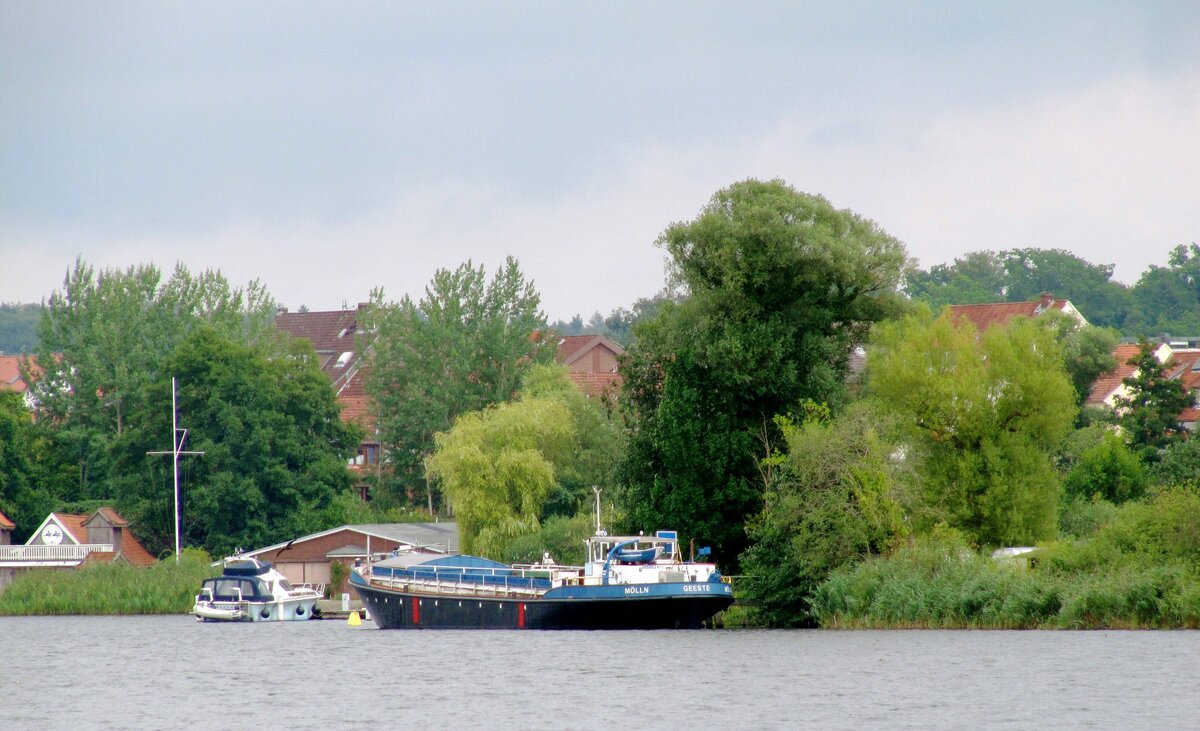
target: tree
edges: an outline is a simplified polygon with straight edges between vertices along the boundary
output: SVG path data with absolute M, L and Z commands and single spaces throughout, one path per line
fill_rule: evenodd
M 1065 369 L 1075 390 L 1077 404 L 1082 405 L 1090 394 L 1091 388 L 1099 376 L 1114 369 L 1117 363 L 1112 353 L 1119 341 L 1119 333 L 1112 329 L 1080 324 L 1075 318 L 1054 309 L 1037 316 L 1035 322 L 1053 333 L 1063 353 Z
M 934 265 L 927 273 L 917 268 L 906 273 L 906 290 L 912 299 L 924 302 L 936 313 L 948 305 L 982 304 L 1006 301 L 1007 274 L 999 254 L 989 251 L 968 252 L 962 259 L 955 259 L 954 263 Z
M 1053 249 L 1021 248 L 1004 251 L 1001 256 L 1006 275 L 1006 301 L 1016 302 L 1037 300 L 1042 293 L 1052 293 L 1057 297 L 1069 299 L 1094 325 L 1119 329 L 1123 326 L 1131 308 L 1130 294 L 1126 286 L 1112 280 L 1114 264 L 1093 264 L 1065 250 Z
M 743 554 L 742 568 L 749 575 L 741 589 L 760 621 L 769 626 L 813 625 L 809 602 L 814 590 L 835 568 L 889 550 L 906 532 L 903 506 L 908 467 L 903 459 L 897 459 L 896 419 L 861 400 L 832 420 L 815 420 L 784 429 L 787 451 L 771 484 L 766 508 L 748 526 L 753 545 Z
M 1062 356 L 1053 333 L 1027 318 L 1016 318 L 1006 328 L 994 327 L 979 336 L 969 321 L 956 324 L 946 315 L 933 320 L 927 311 L 879 326 L 868 359 L 868 389 L 908 427 L 912 458 L 919 461 L 923 496 L 913 515 L 919 529 L 942 522 L 966 532 L 982 545 L 1009 545 L 1029 543 L 1053 535 L 1059 484 L 1050 455 L 1070 427 L 1076 411 L 1074 391 L 1064 372 Z
M 1135 334 L 1144 336 L 1168 333 L 1189 334 L 1200 332 L 1200 247 L 1195 243 L 1175 247 L 1169 255 L 1167 267 L 1151 266 L 1145 271 L 1133 288 L 1134 311 L 1131 326 L 1126 329 Z
M 0 304 L 0 353 L 30 353 L 34 351 L 37 341 L 37 326 L 42 314 L 42 306 L 38 304 Z
M 219 272 L 208 271 L 194 277 L 180 264 L 165 283 L 157 266 L 149 265 L 97 272 L 79 259 L 65 279 L 62 291 L 51 294 L 40 323 L 37 362 L 44 374 L 25 373 L 34 393 L 39 420 L 53 425 L 57 439 L 77 463 L 80 498 L 106 498 L 111 449 L 123 433 L 131 415 L 146 408 L 147 385 L 169 379 L 162 365 L 190 332 L 204 325 L 249 343 L 272 335 L 273 299 L 254 281 L 245 290 L 232 288 Z
M 248 345 L 207 326 L 192 331 L 162 367 L 179 378 L 178 407 L 182 425 L 188 429 L 187 449 L 205 452 L 203 456 L 182 458 L 185 545 L 202 546 L 213 555 L 227 555 L 235 546 L 260 546 L 330 527 L 323 519 L 335 496 L 351 489 L 346 463 L 360 441 L 357 429 L 342 422 L 335 396 L 309 344 L 295 341 L 280 352 L 272 340 Z M 163 449 L 171 431 L 171 395 L 169 378 L 146 385 L 146 407 L 136 412 L 117 446 L 113 484 L 122 512 L 139 527 L 139 534 L 153 551 L 173 545 L 171 460 L 146 453 Z
M 610 408 L 580 391 L 571 381 L 566 368 L 558 364 L 539 364 L 530 367 L 525 376 L 521 391 L 521 399 L 550 399 L 563 403 L 570 414 L 575 436 L 572 448 L 555 459 L 556 483 L 543 508 L 543 519 L 555 515 L 571 517 L 581 512 L 591 515 L 592 486 L 606 487 L 613 484 L 614 471 L 624 444 L 620 421 Z
M 48 449 L 49 441 L 34 422 L 21 394 L 13 391 L 0 391 L 0 512 L 4 512 L 17 526 L 14 538 L 18 541 L 23 541 L 47 513 L 54 509 L 61 498 L 56 485 L 47 483 L 48 471 L 45 464 L 54 457 Z
M 1184 433 L 1178 419 L 1180 413 L 1193 404 L 1193 399 L 1180 381 L 1169 377 L 1166 364 L 1155 358 L 1153 345 L 1143 339 L 1139 344 L 1139 352 L 1126 363 L 1135 367 L 1134 372 L 1122 381 L 1128 390 L 1128 395 L 1118 396 L 1115 401 L 1118 410 L 1122 412 L 1121 425 L 1126 431 L 1132 444 L 1137 445 L 1152 453 L 1163 447 Z
M 1101 442 L 1086 450 L 1064 480 L 1064 487 L 1068 496 L 1089 499 L 1098 497 L 1116 504 L 1140 498 L 1144 494 L 1147 484 L 1145 469 L 1140 461 L 1127 447 L 1121 438 L 1110 432 L 1105 434 Z
M 557 535 L 568 525 L 591 525 L 591 520 L 573 521 L 579 515 L 589 516 L 593 486 L 608 486 L 621 443 L 621 434 L 613 416 L 570 383 L 565 367 L 556 364 L 534 365 L 527 372 L 518 400 L 461 415 L 450 431 L 436 435 L 437 450 L 426 463 L 431 477 L 438 479 L 453 506 L 464 551 L 479 550 L 496 557 L 511 557 L 514 544 L 525 545 L 552 518 L 562 518 L 571 522 L 555 521 Z
M 533 398 L 513 403 L 497 404 L 485 410 L 465 413 L 457 418 L 451 431 L 436 434 L 436 450 L 427 461 L 430 476 L 439 480 L 453 508 L 459 532 L 459 543 L 464 552 L 498 556 L 512 539 L 538 530 L 544 505 L 555 485 L 555 461 L 562 458 L 573 442 L 574 432 L 569 410 L 561 401 Z
M 377 412 L 381 440 L 393 469 L 390 500 L 401 501 L 426 492 L 424 461 L 434 450 L 434 434 L 450 429 L 456 416 L 512 399 L 528 367 L 553 359 L 553 345 L 537 337 L 545 325 L 538 294 L 522 274 L 511 256 L 488 283 L 483 267 L 465 263 L 454 271 L 438 270 L 419 303 L 406 296 L 399 303 L 385 304 L 381 290 L 372 293 L 372 306 L 365 319 L 370 339 L 362 343 L 369 366 L 364 384 Z M 426 495 L 432 508 L 432 494 Z
M 746 546 L 743 522 L 762 508 L 762 494 L 756 462 L 762 425 L 796 408 L 806 398 L 836 406 L 845 399 L 844 373 L 852 347 L 864 337 L 870 324 L 897 310 L 901 303 L 897 288 L 907 259 L 902 245 L 872 222 L 829 204 L 824 198 L 800 193 L 780 181 L 763 182 L 748 180 L 719 191 L 694 221 L 670 225 L 657 242 L 669 253 L 672 285 L 685 298 L 661 303 L 657 318 L 635 328 L 636 338 L 623 363 L 623 401 L 631 420 L 630 443 L 621 467 L 622 501 L 632 529 L 676 528 L 700 540 L 713 542 L 723 560 L 732 563 Z

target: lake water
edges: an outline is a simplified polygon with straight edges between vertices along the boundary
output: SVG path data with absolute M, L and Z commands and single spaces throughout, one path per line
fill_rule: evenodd
M 367 729 L 372 727 L 434 729 L 515 728 L 520 729 L 627 728 L 665 729 L 866 728 L 1120 728 L 1167 729 L 1200 727 L 1200 632 L 683 631 L 679 632 L 381 631 L 368 621 L 356 628 L 339 621 L 231 625 L 198 623 L 189 616 L 127 617 L 0 618 L 0 729 Z

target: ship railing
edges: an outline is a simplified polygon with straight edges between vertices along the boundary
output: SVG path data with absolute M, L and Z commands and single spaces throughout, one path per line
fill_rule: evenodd
M 372 572 L 372 582 L 403 590 L 411 590 L 426 593 L 496 597 L 538 597 L 552 586 L 545 567 L 539 567 L 539 575 L 528 575 L 508 569 L 469 569 L 465 572 L 461 569 L 440 571 L 424 570 L 393 570 L 388 574 Z

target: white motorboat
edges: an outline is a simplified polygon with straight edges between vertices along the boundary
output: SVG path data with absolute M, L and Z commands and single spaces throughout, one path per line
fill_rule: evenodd
M 269 564 L 252 557 L 234 556 L 224 560 L 222 576 L 204 580 L 192 611 L 200 621 L 290 621 L 311 619 L 317 610 L 317 601 L 323 597 L 323 586 L 310 584 L 294 585 Z

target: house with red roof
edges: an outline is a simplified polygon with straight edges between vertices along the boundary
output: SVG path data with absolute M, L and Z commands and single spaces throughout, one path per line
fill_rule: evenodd
M 622 346 L 603 335 L 575 335 L 561 337 L 557 343 L 556 360 L 568 368 L 570 379 L 581 391 L 590 397 L 599 398 L 612 398 L 621 385 L 621 377 L 618 371 L 619 357 L 625 353 Z
M 1086 320 L 1068 299 L 1055 299 L 1052 294 L 1044 293 L 1038 301 L 964 305 L 951 305 L 947 307 L 951 319 L 957 323 L 965 319 L 971 321 L 980 334 L 993 326 L 1004 326 L 1017 317 L 1035 317 L 1050 311 L 1058 311 L 1073 318 L 1082 325 L 1088 324 Z
M 363 428 L 364 438 L 355 457 L 350 460 L 349 468 L 358 475 L 373 473 L 381 467 L 381 454 L 376 422 L 364 387 L 365 365 L 356 345 L 356 336 L 360 331 L 359 321 L 367 305 L 361 303 L 356 309 L 316 312 L 278 312 L 274 322 L 277 330 L 294 338 L 306 340 L 314 347 L 322 371 L 329 378 L 340 406 L 343 421 L 356 424 Z M 366 500 L 366 483 L 358 487 Z
M 87 562 L 102 562 L 123 561 L 136 566 L 149 566 L 157 561 L 137 540 L 130 531 L 128 522 L 111 508 L 101 507 L 89 515 L 57 513 L 51 513 L 33 533 L 24 545 L 0 545 L 0 588 L 8 584 L 20 571 L 45 568 L 74 569 Z

